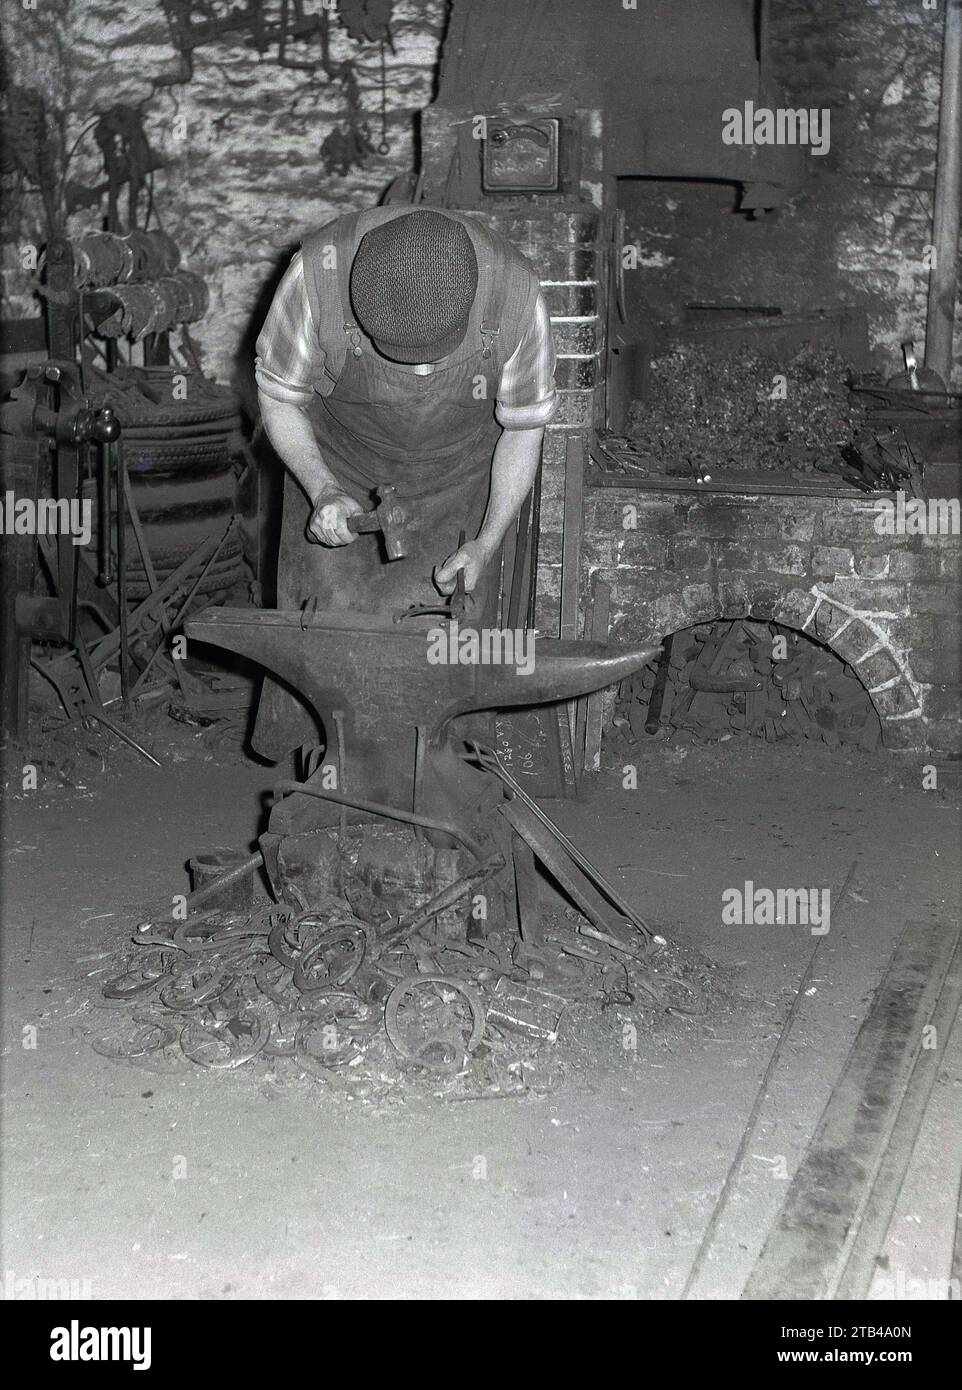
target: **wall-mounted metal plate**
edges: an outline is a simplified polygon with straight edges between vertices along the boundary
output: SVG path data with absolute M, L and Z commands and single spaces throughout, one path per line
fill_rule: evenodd
M 520 115 L 509 117 L 486 117 L 483 143 L 482 166 L 482 187 L 485 192 L 551 192 L 560 190 L 560 167 L 559 160 L 560 120 L 556 118 L 531 117 Z

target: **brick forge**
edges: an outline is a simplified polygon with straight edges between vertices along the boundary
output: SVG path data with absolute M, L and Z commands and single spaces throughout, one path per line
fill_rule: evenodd
M 832 495 L 660 491 L 637 486 L 591 486 L 586 487 L 581 585 L 583 612 L 589 574 L 598 569 L 612 586 L 612 638 L 629 642 L 646 641 L 704 621 L 748 617 L 794 628 L 831 649 L 857 672 L 879 713 L 885 747 L 955 757 L 962 756 L 962 539 L 957 535 L 888 537 L 877 533 L 878 499 Z M 601 210 L 584 204 L 578 208 L 513 207 L 497 212 L 476 209 L 537 265 L 554 330 L 561 407 L 545 439 L 539 557 L 537 627 L 545 636 L 559 633 L 565 456 L 568 436 L 578 433 L 590 440 L 603 419 L 607 220 Z
M 625 642 L 664 636 L 697 623 L 740 617 L 781 624 L 822 643 L 851 665 L 870 695 L 881 721 L 884 743 L 889 749 L 962 757 L 962 539 L 958 536 L 880 536 L 874 526 L 879 512 L 874 498 L 720 493 L 692 494 L 607 486 L 588 488 L 585 515 L 585 575 L 599 569 L 612 585 L 611 636 Z M 560 513 L 554 516 L 559 535 L 546 534 L 541 584 L 545 630 L 554 630 L 561 566 L 550 558 L 560 540 Z
M 748 617 L 795 629 L 830 648 L 859 675 L 879 715 L 886 748 L 951 757 L 962 757 L 962 539 L 957 535 L 884 537 L 876 532 L 877 500 L 860 496 L 653 490 L 634 485 L 592 486 L 585 489 L 580 596 L 584 614 L 591 572 L 600 571 L 611 585 L 611 638 L 641 643 L 701 622 Z M 503 233 L 537 267 L 553 327 L 561 407 L 544 440 L 536 628 L 544 636 L 559 635 L 565 464 L 568 437 L 579 434 L 590 445 L 605 421 L 606 336 L 614 196 L 605 176 L 599 112 L 581 110 L 582 173 L 579 197 L 470 198 L 464 208 Z M 425 168 L 438 184 L 449 166 L 452 116 L 435 107 L 424 112 Z
M 858 497 L 646 490 L 638 486 L 586 487 L 581 588 L 583 610 L 589 574 L 598 569 L 612 585 L 612 638 L 631 642 L 646 641 L 704 621 L 746 617 L 783 624 L 827 646 L 856 670 L 878 711 L 887 748 L 962 757 L 962 538 L 955 536 L 879 536 L 877 500 Z M 561 408 L 545 439 L 539 558 L 537 629 L 547 636 L 559 633 L 565 454 L 569 434 L 591 435 L 603 420 L 604 286 L 606 282 L 606 219 L 599 209 L 584 205 L 577 209 L 515 208 L 486 216 L 538 266 L 554 332 Z

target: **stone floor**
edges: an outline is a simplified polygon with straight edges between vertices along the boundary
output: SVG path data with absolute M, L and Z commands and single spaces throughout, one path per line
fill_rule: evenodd
M 907 919 L 959 920 L 959 782 L 947 765 L 937 790 L 922 791 L 920 767 L 889 754 L 840 756 L 819 745 L 790 748 L 748 740 L 682 750 L 653 741 L 634 751 L 640 789 L 626 792 L 613 768 L 590 780 L 581 800 L 551 807 L 568 832 L 667 936 L 715 961 L 726 987 L 700 1024 L 672 1018 L 640 1032 L 637 1050 L 614 1065 L 602 1058 L 548 1096 L 452 1104 L 422 1096 L 402 1104 L 351 1102 L 320 1087 L 285 1091 L 257 1085 L 243 1072 L 157 1075 L 114 1064 L 91 1052 L 84 1027 L 101 949 L 120 938 L 139 904 L 184 890 L 183 862 L 204 846 L 250 843 L 274 771 L 202 751 L 196 739 L 152 770 L 121 751 L 71 789 L 45 783 L 8 801 L 4 874 L 2 1267 L 18 1276 L 89 1280 L 93 1297 L 677 1297 L 685 1282 L 789 1008 L 801 985 L 802 998 L 694 1297 L 737 1297 Z M 960 1163 L 959 1074 L 944 1071 L 890 1240 L 892 1264 L 909 1279 L 941 1276 Z M 832 930 L 821 940 L 804 927 L 722 925 L 722 892 L 745 883 L 832 888 Z

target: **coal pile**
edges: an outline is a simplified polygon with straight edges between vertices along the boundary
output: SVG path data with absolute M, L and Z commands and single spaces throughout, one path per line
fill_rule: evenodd
M 836 350 L 806 345 L 785 359 L 745 345 L 723 358 L 695 344 L 684 344 L 659 354 L 651 362 L 647 399 L 633 403 L 626 430 L 637 465 L 627 455 L 618 455 L 624 471 L 655 469 L 671 464 L 687 464 L 695 474 L 714 469 L 767 470 L 812 472 L 837 457 L 840 447 L 855 438 L 865 418 L 864 407 L 846 385 L 849 373 L 845 361 Z
M 780 625 L 742 620 L 698 625 L 671 635 L 661 656 L 621 685 L 611 741 L 631 744 L 666 730 L 676 741 L 706 743 L 741 733 L 771 741 L 814 739 L 834 748 L 851 744 L 868 751 L 879 746 L 881 735 L 880 721 L 869 696 L 855 672 L 828 649 Z

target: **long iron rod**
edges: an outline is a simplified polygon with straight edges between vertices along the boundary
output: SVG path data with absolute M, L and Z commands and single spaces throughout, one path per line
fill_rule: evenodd
M 484 852 L 479 843 L 457 827 L 385 804 L 341 795 L 325 789 L 312 787 L 307 784 L 295 781 L 283 781 L 276 786 L 274 795 L 281 796 L 298 793 L 329 801 L 340 806 L 345 806 L 368 813 L 437 831 L 449 835 L 458 840 L 480 861 L 484 859 Z
M 962 0 L 947 0 L 945 11 L 939 125 L 933 222 L 933 244 L 936 256 L 929 277 L 926 326 L 925 365 L 939 374 L 946 386 L 950 385 L 954 319 L 958 274 L 958 252 L 962 197 Z
M 127 599 L 126 527 L 127 520 L 125 479 L 127 475 L 122 438 L 111 444 L 104 444 L 104 451 L 108 458 L 112 457 L 115 469 L 116 533 L 117 570 L 116 575 L 119 627 L 119 663 L 122 701 L 126 709 L 130 699 L 130 663 L 129 618 Z
M 161 637 L 140 673 L 134 685 L 133 692 L 136 696 L 155 660 L 164 647 L 166 634 L 178 626 L 198 587 L 215 561 L 232 530 L 234 523 L 233 517 L 227 529 L 203 565 L 201 571 L 178 611 L 173 621 L 164 625 L 164 620 L 158 619 L 161 630 Z M 180 681 L 178 668 L 175 662 L 175 673 Z M 166 605 L 163 610 L 166 614 Z M 195 556 L 200 552 L 194 552 Z
M 87 712 L 89 717 L 99 722 L 117 737 L 141 754 L 144 758 L 158 767 L 162 766 L 158 759 L 128 734 L 116 723 L 99 711 L 91 710 Z
M 517 782 L 503 765 L 495 750 L 483 746 L 474 742 L 473 746 L 482 765 L 493 761 L 503 782 L 538 818 L 587 876 L 635 927 L 650 938 L 654 935 L 652 929 L 612 886 L 592 863 L 573 843 Z

